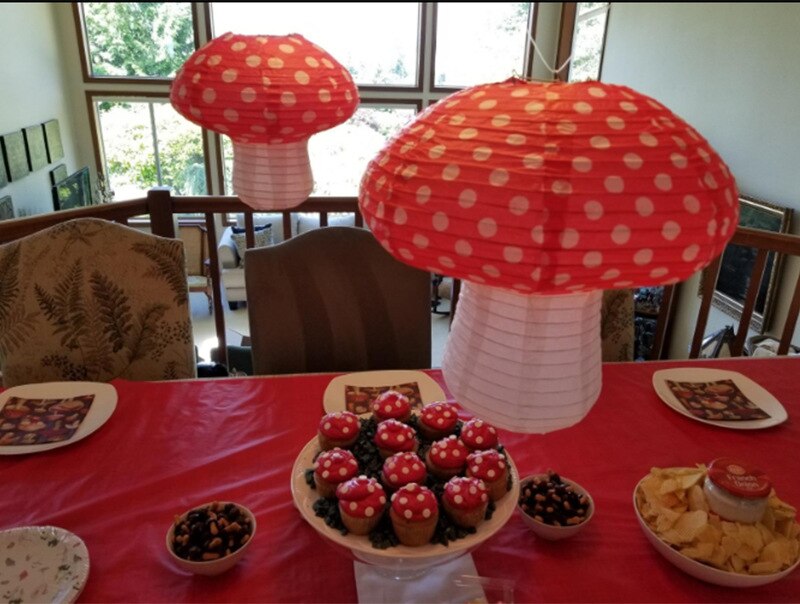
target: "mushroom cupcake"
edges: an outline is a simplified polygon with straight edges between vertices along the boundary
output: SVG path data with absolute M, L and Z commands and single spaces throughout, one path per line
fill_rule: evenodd
M 437 524 L 439 515 L 439 508 L 437 500 L 433 492 L 426 487 L 413 483 L 405 486 L 392 495 L 390 509 L 390 517 L 394 531 L 401 544 L 408 546 L 420 546 L 430 542 Z
M 314 462 L 314 480 L 316 488 L 321 497 L 334 497 L 338 485 L 358 475 L 359 469 L 358 463 L 351 451 L 335 448 L 331 450 L 322 452 Z
M 378 448 L 380 455 L 385 459 L 399 452 L 415 452 L 418 448 L 418 444 L 415 430 L 409 426 L 399 421 L 392 419 L 379 422 L 374 439 L 374 443 Z
M 416 453 L 406 452 L 408 453 L 397 453 L 386 459 L 383 465 L 381 476 L 384 486 L 392 490 L 397 490 L 408 484 L 415 483 L 420 485 L 424 484 L 427 477 L 427 472 L 425 464 Z
M 430 440 L 436 440 L 452 434 L 457 426 L 458 420 L 457 410 L 455 404 L 444 402 L 433 402 L 423 407 L 419 415 L 418 428 L 421 435 Z
M 461 431 L 460 437 L 462 441 L 471 451 L 491 449 L 498 445 L 498 435 L 495 428 L 481 419 L 473 418 L 465 423 Z
M 387 499 L 384 489 L 378 481 L 372 478 L 362 475 L 341 484 L 337 487 L 336 492 L 341 519 L 346 528 L 355 535 L 367 535 L 375 528 L 383 515 Z
M 346 411 L 330 413 L 324 415 L 320 421 L 318 429 L 318 440 L 322 450 L 329 450 L 337 447 L 342 448 L 347 448 L 353 445 L 358 439 L 360 428 L 358 417 L 354 414 Z
M 453 477 L 445 486 L 442 496 L 442 507 L 449 517 L 458 525 L 467 528 L 474 528 L 484 520 L 489 500 L 489 494 L 482 480 L 472 477 Z
M 467 456 L 467 476 L 477 478 L 483 481 L 492 500 L 497 501 L 509 491 L 508 478 L 509 471 L 506 457 L 494 448 L 482 451 L 476 451 Z
M 411 416 L 412 408 L 410 400 L 406 396 L 399 392 L 394 390 L 388 390 L 376 397 L 372 404 L 372 409 L 375 419 L 379 422 L 391 419 L 397 420 L 403 422 L 408 420 Z
M 426 454 L 426 465 L 431 474 L 438 478 L 446 480 L 454 476 L 461 474 L 465 466 L 467 456 L 469 452 L 464 443 L 454 435 L 451 435 L 433 443 Z

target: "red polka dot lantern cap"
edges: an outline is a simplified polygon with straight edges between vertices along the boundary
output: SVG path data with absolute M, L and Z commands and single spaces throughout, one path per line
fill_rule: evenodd
M 369 164 L 361 182 L 359 205 L 373 234 L 391 254 L 412 266 L 462 279 L 464 283 L 442 365 L 447 386 L 462 406 L 497 426 L 523 432 L 545 432 L 572 425 L 585 416 L 599 395 L 601 359 L 599 316 L 602 289 L 678 283 L 704 267 L 722 252 L 738 222 L 738 191 L 727 166 L 701 135 L 660 103 L 629 88 L 596 82 L 544 83 L 514 79 L 461 90 L 427 109 L 390 141 Z
M 261 35 L 242 35 L 227 33 L 212 40 L 189 57 L 179 71 L 172 85 L 170 99 L 176 110 L 190 121 L 231 138 L 234 150 L 233 188 L 242 201 L 256 209 L 281 209 L 296 206 L 307 198 L 314 187 L 307 148 L 308 138 L 315 133 L 329 129 L 347 120 L 356 110 L 359 100 L 357 89 L 348 71 L 324 50 L 298 34 L 283 36 Z

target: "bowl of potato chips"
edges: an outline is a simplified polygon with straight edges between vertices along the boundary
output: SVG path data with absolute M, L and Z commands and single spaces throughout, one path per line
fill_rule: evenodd
M 774 491 L 770 495 L 766 512 L 760 521 L 752 524 L 727 521 L 710 511 L 702 488 L 707 472 L 705 465 L 689 468 L 654 468 L 635 486 L 633 499 L 634 508 L 642 530 L 655 549 L 674 565 L 695 578 L 718 585 L 732 587 L 754 587 L 777 581 L 794 571 L 800 563 L 800 526 L 796 519 L 796 509 L 778 498 Z

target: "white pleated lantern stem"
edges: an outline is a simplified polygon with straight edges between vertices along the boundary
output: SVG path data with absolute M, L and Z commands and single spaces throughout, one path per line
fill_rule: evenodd
M 311 194 L 313 187 L 313 177 L 308 152 L 308 138 L 297 142 L 280 144 L 233 143 L 234 158 L 233 167 L 233 189 L 243 202 L 257 210 L 288 209 L 301 203 Z
M 560 295 L 526 295 L 464 281 L 456 314 L 446 346 L 442 367 L 444 378 L 449 390 L 462 407 L 496 426 L 517 432 L 544 433 L 568 427 L 580 421 L 587 414 L 598 398 L 602 386 L 600 323 L 601 291 Z

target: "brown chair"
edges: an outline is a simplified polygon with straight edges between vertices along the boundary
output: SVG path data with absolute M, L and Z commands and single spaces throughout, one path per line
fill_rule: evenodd
M 187 284 L 190 293 L 204 293 L 208 301 L 209 314 L 212 314 L 212 296 L 207 272 L 208 250 L 207 230 L 201 225 L 180 225 L 178 236 L 183 242 L 186 261 Z
M 183 247 L 180 241 L 156 236 L 100 219 L 82 218 L 64 222 L 0 246 L 0 366 L 4 386 L 51 381 L 107 381 L 119 377 L 132 380 L 158 380 L 196 377 L 196 368 L 184 267 Z
M 325 227 L 307 232 L 275 246 L 251 249 L 246 252 L 245 272 L 254 374 L 274 374 L 428 368 L 431 362 L 430 274 L 397 261 L 385 251 L 368 230 L 352 227 Z
M 755 259 L 748 274 L 742 274 L 741 279 L 748 284 L 741 314 L 735 335 L 729 344 L 730 356 L 742 356 L 763 274 L 769 253 L 800 257 L 800 236 L 738 227 L 730 243 L 756 249 Z M 678 304 L 686 296 L 696 296 L 696 288 L 681 284 L 665 287 L 659 314 L 651 359 L 668 358 Z M 699 358 L 702 348 L 712 300 L 721 262 L 721 257 L 705 269 L 701 292 L 701 299 L 689 352 L 689 358 Z M 792 340 L 800 311 L 800 275 L 793 284 L 793 296 L 783 319 L 783 329 L 776 328 L 780 343 L 777 349 L 779 355 L 787 354 Z

